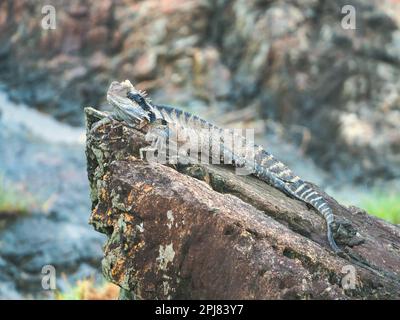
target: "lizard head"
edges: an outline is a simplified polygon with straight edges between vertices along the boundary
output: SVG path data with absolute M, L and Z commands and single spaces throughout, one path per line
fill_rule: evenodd
M 146 98 L 146 94 L 142 91 L 138 90 L 131 84 L 129 80 L 126 80 L 122 82 L 113 81 L 110 86 L 107 92 L 107 99 L 114 109 L 115 115 L 122 120 L 129 122 L 133 121 L 138 122 L 145 120 L 150 121 L 152 107 L 149 99 Z

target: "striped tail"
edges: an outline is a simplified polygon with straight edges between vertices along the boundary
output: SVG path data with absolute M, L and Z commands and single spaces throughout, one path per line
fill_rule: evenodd
M 331 208 L 327 202 L 321 194 L 317 191 L 309 184 L 301 180 L 296 183 L 289 185 L 289 189 L 292 195 L 302 201 L 311 205 L 325 218 L 327 227 L 327 235 L 328 241 L 331 247 L 335 253 L 343 252 L 337 245 L 333 237 L 331 226 L 334 221 L 333 213 Z
M 309 184 L 303 181 L 296 175 L 285 165 L 276 159 L 269 153 L 260 147 L 256 146 L 258 149 L 255 159 L 256 159 L 255 175 L 266 182 L 273 185 L 280 190 L 291 196 L 311 205 L 325 218 L 327 227 L 327 236 L 329 244 L 335 253 L 341 253 L 342 251 L 337 245 L 334 240 L 331 228 L 334 218 L 332 210 L 327 202 L 322 195 Z

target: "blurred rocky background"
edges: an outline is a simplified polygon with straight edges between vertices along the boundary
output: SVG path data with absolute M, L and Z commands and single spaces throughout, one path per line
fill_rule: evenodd
M 358 205 L 395 223 L 400 223 L 400 12 L 400 2 L 393 0 L 326 1 L 322 0 L 185 0 L 147 0 L 59 1 L 1 0 L 0 5 L 0 183 L 0 298 L 45 296 L 53 299 L 55 294 L 43 291 L 40 283 L 42 266 L 48 264 L 56 266 L 60 292 L 67 292 L 77 279 L 100 279 L 101 237 L 87 225 L 90 209 L 84 154 L 83 106 L 95 106 L 106 110 L 105 92 L 111 81 L 129 79 L 141 89 L 147 90 L 155 102 L 179 106 L 227 127 L 256 128 L 257 140 L 307 180 L 311 180 L 345 203 Z M 356 15 L 356 29 L 343 29 L 344 5 L 353 5 Z M 41 12 L 45 5 L 54 6 L 56 15 L 56 29 L 43 29 L 42 22 L 48 12 Z

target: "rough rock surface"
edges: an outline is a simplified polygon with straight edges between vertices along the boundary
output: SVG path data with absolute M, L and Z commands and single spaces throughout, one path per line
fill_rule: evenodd
M 370 216 L 358 208 L 345 208 L 330 197 L 329 201 L 339 219 L 350 224 L 357 232 L 346 238 L 350 233 L 337 231 L 339 243 L 352 244 L 351 252 L 370 265 L 370 269 L 355 266 L 355 288 L 346 290 L 341 286 L 345 271 L 352 263 L 331 253 L 327 244 L 323 219 L 315 211 L 251 176 L 236 176 L 229 167 L 199 165 L 171 167 L 138 159 L 139 148 L 147 144 L 144 138 L 145 128 L 141 131 L 126 127 L 117 122 L 99 127 L 94 132 L 89 130 L 98 119 L 91 110 L 87 109 L 87 161 L 92 203 L 91 223 L 97 231 L 105 233 L 108 239 L 104 247 L 103 272 L 108 279 L 122 288 L 125 297 L 141 299 L 329 299 L 400 298 L 400 228 Z
M 322 167 L 329 170 L 339 179 L 358 181 L 372 181 L 378 178 L 395 179 L 399 177 L 400 154 L 399 61 L 400 50 L 399 3 L 391 0 L 319 1 L 315 0 L 277 1 L 243 0 L 192 0 L 158 0 L 52 1 L 57 13 L 57 25 L 55 30 L 41 29 L 42 5 L 47 4 L 26 0 L 0 2 L 0 79 L 6 82 L 11 96 L 74 124 L 83 124 L 81 105 L 98 105 L 104 101 L 104 90 L 112 79 L 128 79 L 151 92 L 153 97 L 164 103 L 171 103 L 190 108 L 213 106 L 223 114 L 225 110 L 251 106 L 258 111 L 258 116 L 274 120 L 281 125 L 284 137 L 304 146 L 304 150 Z M 341 10 L 344 5 L 353 5 L 356 9 L 356 30 L 346 30 L 341 27 L 342 17 Z

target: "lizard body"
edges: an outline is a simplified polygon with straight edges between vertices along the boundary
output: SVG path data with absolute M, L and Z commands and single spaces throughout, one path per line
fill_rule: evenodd
M 170 124 L 189 130 L 192 134 L 197 132 L 201 129 L 210 129 L 221 131 L 222 129 L 203 119 L 189 113 L 169 106 L 153 104 L 146 96 L 143 92 L 136 90 L 128 80 L 120 83 L 115 81 L 111 84 L 107 94 L 107 98 L 109 102 L 113 107 L 114 112 L 112 116 L 118 120 L 123 121 L 127 124 L 133 126 L 139 123 L 156 124 L 163 126 Z M 332 224 L 334 220 L 332 209 L 322 194 L 318 191 L 310 184 L 304 181 L 292 172 L 289 168 L 260 146 L 254 145 L 254 170 L 252 174 L 293 198 L 298 199 L 314 207 L 325 218 L 327 229 L 327 238 L 330 246 L 335 253 L 342 253 L 342 250 L 336 244 L 332 234 Z M 231 158 L 233 165 L 240 166 L 248 160 L 247 158 L 236 154 L 227 148 L 223 148 L 221 152 L 221 158 Z

